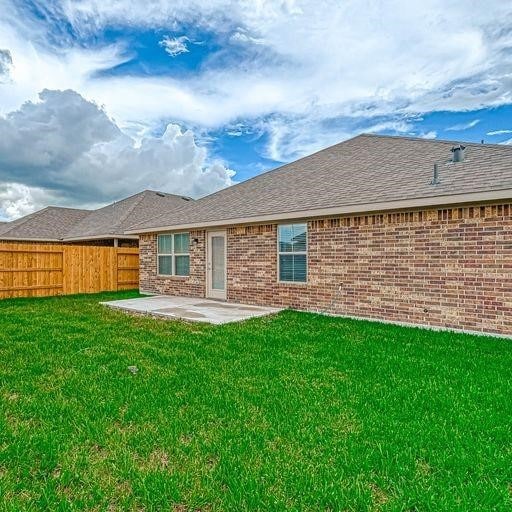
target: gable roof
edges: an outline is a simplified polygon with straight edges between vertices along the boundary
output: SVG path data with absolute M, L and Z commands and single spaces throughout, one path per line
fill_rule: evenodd
M 0 239 L 47 241 L 73 241 L 112 238 L 128 238 L 124 233 L 127 227 L 134 223 L 147 221 L 164 211 L 169 211 L 188 203 L 189 198 L 153 191 L 148 190 L 96 210 L 89 210 L 54 207 L 48 207 L 11 222 L 0 224 Z
M 500 198 L 512 198 L 512 146 L 466 143 L 465 161 L 458 163 L 449 162 L 452 147 L 460 142 L 363 134 L 200 199 L 178 210 L 163 214 L 147 222 L 132 226 L 127 232 L 134 233 L 286 219 L 311 217 L 323 215 L 375 211 Z M 431 185 L 434 163 L 439 163 L 440 184 Z
M 190 198 L 154 191 L 146 190 L 140 193 L 91 212 L 68 230 L 64 237 L 65 241 L 101 238 L 122 238 L 126 229 L 136 223 L 146 222 L 165 211 L 169 211 L 180 207 L 189 202 Z
M 69 228 L 78 222 L 91 212 L 88 210 L 54 207 L 48 207 L 11 222 L 6 223 L 0 226 L 0 239 L 7 239 L 32 240 L 57 241 L 61 240 Z

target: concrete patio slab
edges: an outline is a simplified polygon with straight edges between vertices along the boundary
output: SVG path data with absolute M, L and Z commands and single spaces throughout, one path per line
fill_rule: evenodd
M 278 313 L 281 309 L 275 308 L 229 303 L 209 299 L 166 296 L 153 296 L 147 297 L 105 302 L 100 303 L 111 308 L 133 313 L 151 315 L 169 319 L 178 319 L 215 324 L 222 324 L 246 320 L 252 318 Z

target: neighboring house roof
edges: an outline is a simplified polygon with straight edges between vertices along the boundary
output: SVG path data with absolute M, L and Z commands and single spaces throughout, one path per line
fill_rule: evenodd
M 4 224 L 0 226 L 0 239 L 38 240 L 51 241 L 57 241 L 61 239 L 70 228 L 90 213 L 88 210 L 54 207 L 48 207 L 11 222 Z
M 142 222 L 146 222 L 162 213 L 178 208 L 189 202 L 191 198 L 153 191 L 146 190 L 138 194 L 91 212 L 68 230 L 63 239 L 68 241 L 109 237 L 122 238 L 128 227 Z
M 135 223 L 147 221 L 164 211 L 168 212 L 187 203 L 192 199 L 169 194 L 147 190 L 97 210 L 84 210 L 56 207 L 49 207 L 6 224 L 0 225 L 0 240 L 73 241 L 112 238 L 128 238 L 124 233 L 127 227 Z
M 447 162 L 451 157 L 451 148 L 459 142 L 402 137 L 361 135 L 205 197 L 180 209 L 156 217 L 150 221 L 133 226 L 128 232 L 133 233 L 256 222 L 327 215 L 450 204 L 512 197 L 512 146 L 466 143 L 465 160 L 459 163 Z M 434 163 L 439 163 L 439 184 L 431 185 Z

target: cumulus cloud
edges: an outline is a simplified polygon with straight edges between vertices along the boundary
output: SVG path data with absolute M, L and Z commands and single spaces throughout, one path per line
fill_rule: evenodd
M 79 206 L 105 203 L 148 188 L 192 196 L 198 196 L 215 191 L 230 184 L 234 173 L 219 162 L 209 162 L 206 148 L 197 146 L 192 131 L 183 132 L 178 125 L 169 124 L 161 136 L 146 136 L 138 143 L 119 129 L 115 122 L 99 107 L 73 91 L 45 91 L 40 94 L 38 102 L 26 102 L 20 109 L 0 118 L 0 182 L 10 184 L 3 186 L 4 202 L 0 207 L 11 217 L 39 205 L 43 190 L 47 197 L 53 197 L 61 204 Z
M 181 54 L 189 52 L 187 45 L 189 38 L 185 36 L 176 37 L 172 38 L 170 36 L 166 35 L 159 43 L 165 50 L 171 57 L 175 57 Z
M 122 136 L 120 130 L 108 117 L 105 113 L 94 104 L 86 101 L 74 91 L 55 91 L 45 90 L 39 94 L 39 103 L 27 102 L 19 109 L 0 119 L 0 179 L 9 179 L 14 175 L 19 178 L 30 179 L 36 186 L 48 180 L 48 174 L 61 171 L 94 146 L 97 142 L 114 140 Z
M 0 220 L 11 220 L 26 215 L 51 203 L 54 198 L 51 193 L 39 188 L 31 188 L 19 183 L 5 183 L 0 185 Z
M 266 155 L 285 160 L 386 122 L 396 124 L 399 116 L 408 125 L 409 117 L 427 112 L 470 110 L 503 105 L 512 101 L 512 34 L 508 28 L 512 25 L 512 13 L 508 1 L 473 2 L 467 10 L 467 0 L 425 0 L 421 2 L 399 0 L 366 2 L 364 10 L 358 0 L 208 0 L 134 2 L 130 0 L 55 0 L 44 3 L 47 20 L 57 20 L 84 41 L 106 27 L 158 30 L 162 34 L 186 32 L 186 26 L 211 35 L 223 59 L 207 58 L 194 72 L 170 76 L 97 73 L 129 58 L 129 52 L 119 44 L 91 49 L 72 44 L 55 52 L 47 47 L 48 33 L 38 33 L 40 22 L 26 13 L 11 15 L 8 23 L 0 24 L 0 47 L 11 47 L 17 70 L 12 85 L 0 89 L 0 105 L 20 106 L 20 99 L 32 98 L 44 87 L 59 89 L 71 88 L 102 105 L 124 131 L 133 122 L 152 127 L 167 118 L 213 131 L 240 121 L 257 126 L 267 139 Z M 454 24 L 453 13 L 464 12 L 464 23 Z M 169 36 L 170 47 L 179 49 L 179 42 Z M 17 3 L 12 0 L 0 0 L 8 8 Z M 235 49 L 234 57 L 229 57 L 229 49 Z M 38 41 L 33 47 L 24 41 Z
M 275 115 L 303 125 L 315 123 L 321 112 L 327 118 L 357 116 L 366 118 L 421 113 L 436 110 L 468 110 L 511 102 L 512 79 L 509 72 L 512 61 L 512 38 L 507 28 L 512 22 L 512 14 L 506 2 L 496 0 L 474 4 L 469 12 L 465 0 L 411 2 L 406 0 L 393 0 L 385 9 L 381 2 L 371 2 L 362 10 L 357 0 L 342 2 L 335 0 L 272 0 L 246 1 L 222 0 L 177 2 L 155 1 L 147 5 L 124 1 L 83 0 L 79 2 L 61 2 L 71 24 L 78 29 L 119 24 L 134 26 L 166 27 L 171 19 L 208 30 L 241 47 L 257 45 L 261 49 L 244 60 L 241 55 L 217 69 L 213 58 L 196 75 L 179 78 L 118 77 L 99 80 L 87 90 L 90 95 L 108 106 L 109 112 L 122 119 L 132 116 L 149 117 L 169 116 L 202 126 L 215 128 L 243 119 L 257 119 L 260 124 Z M 464 24 L 454 25 L 452 12 L 465 12 Z M 274 144 L 275 124 L 271 119 L 268 125 L 269 145 Z M 310 133 L 310 146 L 315 146 L 316 134 Z M 324 127 L 322 138 L 329 138 L 330 132 Z M 303 135 L 295 139 L 302 144 Z

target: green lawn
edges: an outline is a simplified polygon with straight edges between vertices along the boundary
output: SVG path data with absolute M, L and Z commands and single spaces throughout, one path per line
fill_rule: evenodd
M 97 305 L 100 300 L 136 296 L 134 292 L 88 296 L 0 301 L 0 510 L 91 510 L 242 511 L 246 510 L 399 511 L 511 511 L 512 503 L 512 341 L 407 328 L 291 312 L 243 323 L 216 327 L 125 316 Z M 134 364 L 140 370 L 134 375 L 127 369 Z

